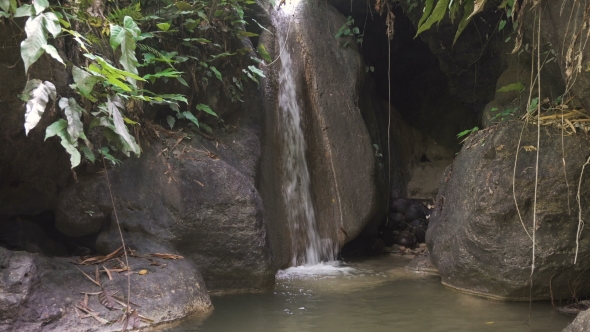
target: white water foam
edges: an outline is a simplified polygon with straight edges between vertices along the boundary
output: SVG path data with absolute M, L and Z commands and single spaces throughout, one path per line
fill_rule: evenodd
M 324 262 L 314 265 L 303 265 L 291 267 L 287 269 L 278 271 L 276 278 L 280 280 L 289 279 L 314 279 L 323 277 L 340 276 L 346 276 L 354 274 L 357 270 L 349 266 L 344 266 L 340 261 L 330 261 L 328 262 Z

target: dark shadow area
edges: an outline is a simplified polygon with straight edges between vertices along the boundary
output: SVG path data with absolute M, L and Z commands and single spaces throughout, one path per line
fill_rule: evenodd
M 450 94 L 448 77 L 440 70 L 439 61 L 426 44 L 419 38 L 415 38 L 416 31 L 411 22 L 400 8 L 394 9 L 395 19 L 394 36 L 388 46 L 387 26 L 384 18 L 367 5 L 345 8 L 334 4 L 340 12 L 354 20 L 353 27 L 357 27 L 363 42 L 358 45 L 367 67 L 367 71 L 375 82 L 375 91 L 382 100 L 391 100 L 392 106 L 398 110 L 404 119 L 423 134 L 433 139 L 437 143 L 457 152 L 461 148 L 456 136 L 460 132 L 480 125 L 480 105 L 466 104 Z M 355 47 L 355 45 L 349 45 L 345 47 Z
M 88 255 L 95 253 L 94 245 L 97 234 L 74 238 L 66 236 L 55 227 L 55 214 L 49 210 L 33 216 L 0 216 L 0 246 L 10 250 L 31 252 L 53 257 L 62 257 Z

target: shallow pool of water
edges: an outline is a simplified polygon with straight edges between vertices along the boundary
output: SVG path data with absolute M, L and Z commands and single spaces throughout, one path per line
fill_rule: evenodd
M 208 318 L 190 318 L 172 326 L 160 327 L 158 331 L 174 332 L 197 331 L 283 331 L 287 332 L 314 331 L 495 331 L 509 332 L 514 331 L 555 332 L 560 331 L 574 318 L 558 314 L 548 302 L 533 302 L 529 317 L 529 303 L 512 303 L 490 300 L 458 292 L 442 285 L 438 276 L 408 271 L 403 268 L 409 260 L 394 256 L 386 256 L 334 268 L 329 266 L 322 267 L 323 272 L 306 270 L 290 271 L 278 275 L 275 289 L 266 293 L 234 295 L 211 297 L 215 309 Z

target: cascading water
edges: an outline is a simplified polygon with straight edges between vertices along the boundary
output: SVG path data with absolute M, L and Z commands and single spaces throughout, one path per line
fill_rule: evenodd
M 297 90 L 293 63 L 291 57 L 291 51 L 286 44 L 289 31 L 289 16 L 283 13 L 279 13 L 276 17 L 278 30 L 278 39 L 281 45 L 280 54 L 279 89 L 279 118 L 283 144 L 282 167 L 283 178 L 282 191 L 291 233 L 293 255 L 292 266 L 304 265 L 309 266 L 335 260 L 337 249 L 332 240 L 328 238 L 322 239 L 319 232 L 311 197 L 311 185 L 310 176 L 306 159 L 306 144 L 302 127 L 302 111 L 297 96 Z

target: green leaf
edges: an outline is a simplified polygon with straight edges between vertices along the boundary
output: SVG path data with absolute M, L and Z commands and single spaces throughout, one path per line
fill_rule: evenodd
M 462 19 L 460 22 L 453 41 L 453 45 L 454 45 L 461 34 L 468 25 L 469 24 L 471 19 L 469 17 L 471 12 L 472 13 L 473 12 L 474 4 L 474 0 L 468 0 L 465 2 L 464 9 L 464 14 Z
M 62 130 L 57 133 L 57 135 L 61 140 L 61 144 L 66 150 L 70 155 L 71 168 L 73 168 L 79 165 L 81 160 L 81 156 L 79 151 L 76 149 L 75 144 L 76 142 L 71 141 L 71 140 L 67 132 L 68 131 Z
M 47 43 L 46 35 L 44 31 L 43 24 L 44 17 L 40 15 L 34 17 L 32 16 L 27 19 L 25 27 L 25 31 L 27 35 L 27 38 L 21 42 L 21 56 L 23 60 L 25 68 L 25 74 L 32 64 L 37 61 L 44 52 L 44 47 Z
M 216 68 L 217 67 L 211 66 L 210 67 L 210 68 L 214 73 L 218 80 L 223 81 L 222 79 L 222 75 L 221 74 Z
M 153 78 L 159 78 L 163 77 L 176 78 L 180 76 L 184 72 L 175 71 L 175 70 L 171 68 L 167 68 L 159 72 L 152 74 L 148 74 L 143 77 L 145 80 L 149 80 Z
M 186 111 L 181 113 L 185 118 L 189 120 L 193 123 L 198 127 L 199 126 L 199 122 L 197 118 L 190 112 L 188 111 Z
M 179 10 L 184 11 L 190 11 L 194 9 L 190 4 L 182 1 L 178 1 L 177 3 L 176 1 L 176 6 Z
M 38 14 L 42 13 L 45 9 L 49 7 L 49 3 L 48 0 L 33 0 L 32 2 L 36 13 Z
M 182 76 L 178 76 L 177 79 L 180 83 L 187 87 L 189 87 L 188 83 L 186 81 Z
M 68 125 L 67 121 L 63 119 L 59 119 L 46 128 L 46 132 L 45 139 L 46 140 L 51 137 L 55 136 L 59 132 L 65 129 Z
M 62 30 L 59 22 L 59 18 L 53 13 L 52 12 L 48 12 L 42 14 L 44 22 L 43 22 L 45 27 L 50 34 L 55 38 L 60 34 Z
M 431 14 L 422 25 L 420 25 L 417 32 L 415 37 L 424 31 L 428 30 L 434 23 L 438 23 L 443 19 L 447 9 L 450 0 L 438 0 L 438 1 Z
M 83 125 L 80 119 L 81 115 L 84 110 L 77 103 L 74 98 L 61 98 L 59 102 L 59 106 L 64 112 L 66 116 L 68 124 L 67 130 L 72 142 L 76 142 L 83 132 Z
M 159 23 L 155 25 L 161 30 L 165 32 L 169 30 L 170 27 L 170 23 Z
M 0 18 L 4 17 L 9 18 L 10 18 L 10 15 L 7 13 L 3 11 L 0 11 Z
M 0 9 L 7 13 L 10 12 L 10 0 L 0 0 Z
M 259 83 L 258 79 L 251 74 L 249 70 L 243 69 L 242 72 L 246 74 L 249 79 L 250 77 L 250 79 L 258 84 L 259 84 Z
M 214 132 L 213 131 L 212 128 L 204 123 L 202 123 L 201 126 L 201 128 L 210 133 Z
M 116 133 L 118 134 L 129 150 L 133 152 L 138 156 L 140 155 L 140 149 L 135 140 L 129 133 L 119 109 L 122 105 L 118 96 L 113 97 L 109 96 L 107 104 L 109 112 L 111 113 L 112 118 L 115 128 Z
M 175 122 L 175 118 L 169 115 L 167 117 L 167 122 L 170 128 L 173 129 Z
M 212 42 L 211 41 L 204 38 L 184 38 L 183 40 L 188 42 L 195 41 L 203 44 L 208 43 Z
M 420 20 L 419 21 L 418 26 L 421 26 L 426 20 L 430 15 L 434 6 L 434 0 L 427 0 L 425 6 L 423 14 Z
M 25 123 L 24 125 L 26 134 L 36 126 L 45 110 L 46 106 L 50 99 L 55 100 L 56 98 L 56 90 L 54 84 L 48 81 L 42 82 L 40 80 L 35 79 L 28 81 L 22 94 L 23 98 L 27 98 L 25 117 Z
M 197 110 L 202 111 L 209 114 L 217 117 L 218 115 L 213 111 L 211 109 L 208 105 L 202 104 L 198 104 L 196 107 Z
M 501 20 L 499 24 L 498 31 L 502 31 L 505 26 L 507 22 L 506 20 Z
M 62 59 L 58 53 L 54 46 L 48 44 L 43 46 L 44 51 L 47 53 L 56 60 L 65 65 L 64 61 Z
M 96 158 L 95 158 L 94 154 L 88 147 L 84 146 L 80 147 L 80 151 L 81 149 L 87 159 L 92 163 L 94 163 Z
M 124 25 L 123 27 L 116 25 L 111 25 L 111 29 L 110 44 L 114 51 L 120 44 L 121 48 L 121 56 L 119 61 L 126 71 L 136 75 L 138 74 L 137 66 L 138 62 L 135 55 L 136 40 L 141 33 L 141 31 L 133 19 L 128 16 L 124 16 Z M 136 87 L 135 78 L 129 76 L 125 79 L 135 87 Z
M 514 83 L 504 86 L 497 90 L 497 92 L 504 92 L 517 91 L 522 92 L 525 88 L 523 84 L 519 82 L 515 83 Z
M 238 35 L 239 35 L 243 37 L 254 37 L 259 36 L 258 34 L 242 30 L 240 30 L 239 32 L 238 30 Z
M 247 67 L 251 72 L 259 76 L 260 77 L 265 77 L 265 76 L 262 70 L 259 69 L 252 65 L 251 65 Z
M 35 14 L 35 12 L 34 7 L 28 4 L 25 4 L 20 7 L 18 7 L 15 11 L 14 17 L 16 18 L 19 17 L 34 16 Z
M 80 67 L 72 66 L 72 72 L 73 78 L 75 83 L 74 88 L 80 92 L 84 96 L 92 101 L 96 101 L 96 98 L 92 97 L 91 94 L 93 91 L 95 85 L 98 81 L 105 80 L 102 77 L 93 75 L 79 68 Z
M 475 132 L 479 130 L 478 126 L 474 127 L 474 128 L 463 131 L 458 134 L 457 133 L 457 138 L 460 138 L 467 135 Z
M 270 55 L 263 44 L 259 44 L 257 47 L 258 54 L 268 63 L 271 63 L 272 61 Z

